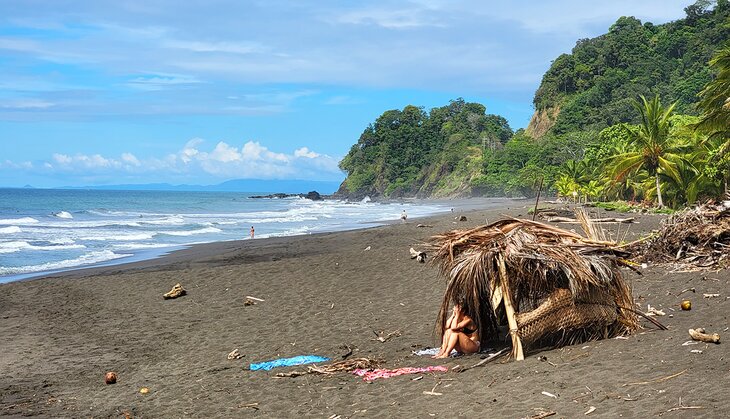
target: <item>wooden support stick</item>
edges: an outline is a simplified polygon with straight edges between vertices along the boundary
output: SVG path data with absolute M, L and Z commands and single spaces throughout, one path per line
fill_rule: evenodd
M 535 205 L 533 213 L 532 222 L 533 220 L 534 222 L 538 212 L 538 205 L 543 185 L 544 178 L 545 177 L 541 178 L 540 184 L 536 198 Z
M 512 355 L 519 361 L 524 360 L 524 355 L 521 340 L 518 334 L 518 326 L 515 311 L 513 306 L 512 295 L 508 285 L 508 278 L 504 258 L 501 254 L 498 259 L 499 268 L 501 280 L 501 287 L 503 296 L 503 300 L 505 307 L 505 311 L 509 326 L 512 343 Z

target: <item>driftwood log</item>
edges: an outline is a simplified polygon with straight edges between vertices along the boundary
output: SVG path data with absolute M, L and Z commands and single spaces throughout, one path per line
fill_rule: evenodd
M 720 335 L 716 333 L 712 334 L 707 334 L 704 328 L 698 328 L 696 329 L 689 329 L 689 334 L 692 338 L 694 340 L 700 341 L 708 343 L 720 343 Z

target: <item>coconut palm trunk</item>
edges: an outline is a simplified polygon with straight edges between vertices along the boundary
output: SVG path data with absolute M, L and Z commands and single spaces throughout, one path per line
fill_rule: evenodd
M 658 205 L 659 209 L 664 207 L 663 202 L 660 185 L 659 174 L 657 173 L 659 172 L 655 173 L 655 179 L 657 194 L 658 201 Z

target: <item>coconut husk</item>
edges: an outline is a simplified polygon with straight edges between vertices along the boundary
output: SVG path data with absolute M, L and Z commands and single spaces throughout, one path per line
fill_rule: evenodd
M 449 307 L 459 298 L 465 299 L 463 309 L 476 323 L 482 343 L 499 338 L 498 328 L 511 315 L 504 310 L 515 312 L 517 328 L 514 332 L 521 340 L 526 352 L 534 351 L 545 345 L 552 346 L 631 333 L 638 328 L 638 319 L 632 310 L 633 300 L 629 284 L 623 278 L 620 270 L 628 253 L 605 241 L 589 239 L 578 234 L 539 222 L 509 218 L 468 230 L 455 230 L 432 237 L 432 261 L 448 281 L 438 318 L 437 329 L 441 332 L 450 312 Z M 509 298 L 510 308 L 503 303 Z

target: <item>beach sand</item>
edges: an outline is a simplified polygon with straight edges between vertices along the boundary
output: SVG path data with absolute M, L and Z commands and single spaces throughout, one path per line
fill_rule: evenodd
M 410 260 L 409 251 L 439 232 L 496 221 L 503 214 L 527 217 L 528 201 L 523 206 L 465 213 L 467 222 L 454 221 L 459 212 L 357 231 L 200 245 L 155 260 L 72 272 L 43 278 L 0 285 L 0 416 L 85 417 L 291 417 L 530 417 L 555 411 L 555 417 L 581 417 L 594 406 L 591 417 L 726 417 L 729 406 L 730 361 L 726 343 L 681 345 L 690 340 L 687 329 L 701 326 L 726 338 L 729 324 L 730 273 L 724 271 L 673 273 L 666 267 L 648 265 L 641 276 L 626 270 L 637 304 L 645 310 L 648 303 L 668 314 L 658 319 L 670 329 L 664 332 L 642 320 L 643 329 L 629 338 L 595 341 L 529 355 L 525 361 L 499 360 L 458 374 L 450 370 L 457 365 L 470 366 L 480 361 L 480 354 L 440 360 L 412 355 L 413 350 L 437 345 L 434 326 L 445 283 L 434 266 Z M 248 371 L 249 364 L 284 357 L 309 354 L 340 360 L 350 347 L 354 357 L 381 358 L 386 368 L 445 365 L 450 372 L 409 375 L 367 382 L 349 373 L 276 378 L 275 373 L 307 369 L 301 366 L 261 371 Z M 642 215 L 629 231 L 628 240 L 656 228 L 662 216 Z M 164 301 L 162 295 L 178 282 L 188 291 L 186 296 Z M 118 383 L 109 386 L 103 381 L 106 371 L 117 371 Z M 389 333 L 400 331 L 385 342 L 376 339 L 376 332 Z M 692 300 L 692 311 L 679 310 L 681 299 Z M 229 361 L 226 354 L 237 348 L 244 358 Z M 253 305 L 244 305 L 247 295 L 266 300 Z M 703 293 L 719 293 L 719 297 L 703 298 Z M 420 222 L 433 228 L 418 228 Z

